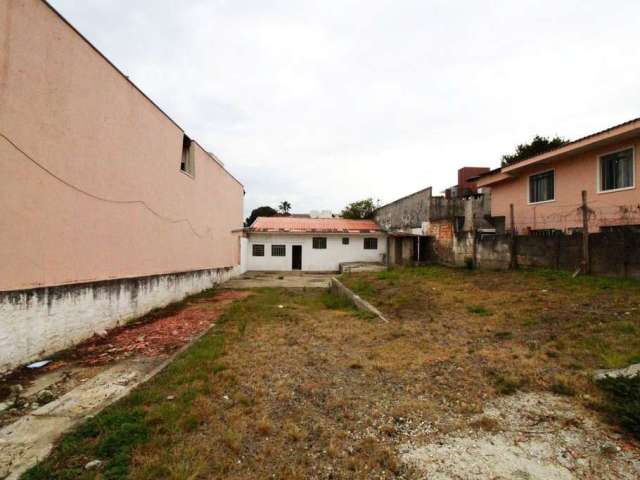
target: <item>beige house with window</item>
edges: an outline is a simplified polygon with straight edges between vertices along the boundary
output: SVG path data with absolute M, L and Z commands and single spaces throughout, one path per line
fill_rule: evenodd
M 513 204 L 515 229 L 521 234 L 548 234 L 558 231 L 569 233 L 582 229 L 582 192 L 586 191 L 589 232 L 611 229 L 628 228 L 640 228 L 640 191 L 638 187 L 638 154 L 640 147 L 640 119 L 635 119 L 573 141 L 549 152 L 499 168 L 480 176 L 477 181 L 478 187 L 491 188 L 491 213 L 493 217 L 504 217 L 507 230 L 511 230 L 510 208 Z

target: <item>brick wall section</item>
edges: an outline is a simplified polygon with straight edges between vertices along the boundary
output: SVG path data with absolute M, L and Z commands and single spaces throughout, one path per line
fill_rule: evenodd
M 455 263 L 454 254 L 453 241 L 454 235 L 452 222 L 448 220 L 441 221 L 433 221 L 428 223 L 425 234 L 432 237 L 431 246 L 431 254 L 433 258 L 437 258 L 444 263 Z

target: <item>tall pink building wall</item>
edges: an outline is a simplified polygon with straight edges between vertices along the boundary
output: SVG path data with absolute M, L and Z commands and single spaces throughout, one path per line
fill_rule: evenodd
M 0 291 L 82 282 L 236 266 L 239 262 L 239 238 L 231 231 L 242 226 L 243 186 L 198 145 L 194 144 L 195 178 L 180 171 L 183 131 L 46 4 L 39 0 L 4 0 L 0 2 L 0 134 L 8 138 L 0 138 Z

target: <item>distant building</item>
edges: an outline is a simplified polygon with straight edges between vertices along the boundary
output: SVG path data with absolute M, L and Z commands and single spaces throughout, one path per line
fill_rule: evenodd
M 247 271 L 287 271 L 294 270 L 322 272 L 340 270 L 341 263 L 358 262 L 370 262 L 381 263 L 385 261 L 386 247 L 386 234 L 373 220 L 355 220 L 326 218 L 258 217 L 252 225 L 244 230 L 247 238 Z
M 490 170 L 480 167 L 465 167 L 459 171 L 460 184 L 448 189 L 446 196 L 434 196 L 430 187 L 408 195 L 376 209 L 374 218 L 388 234 L 388 262 L 391 266 L 424 262 L 436 254 L 440 260 L 446 261 L 452 254 L 453 235 L 458 232 L 476 230 L 495 232 L 495 226 L 488 222 L 487 218 L 490 212 L 490 195 L 477 193 L 475 183 L 469 179 L 478 172 Z
M 479 193 L 476 181 L 474 179 L 481 175 L 489 172 L 491 170 L 487 167 L 463 167 L 458 170 L 458 182 L 456 185 L 445 190 L 445 197 L 450 198 L 467 197 Z

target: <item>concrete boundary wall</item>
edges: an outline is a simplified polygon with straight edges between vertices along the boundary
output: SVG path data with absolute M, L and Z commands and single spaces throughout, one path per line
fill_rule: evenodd
M 589 234 L 590 269 L 592 274 L 640 279 L 640 233 L 621 230 Z M 516 264 L 521 267 L 543 267 L 573 272 L 581 266 L 582 258 L 582 237 L 580 233 L 571 235 L 538 236 L 530 235 L 518 235 L 515 239 Z M 451 255 L 447 251 L 444 255 L 435 248 L 432 252 L 433 257 L 438 263 L 451 264 L 450 258 L 454 259 L 454 265 L 464 266 L 467 258 L 473 259 L 476 267 L 492 269 L 508 269 L 511 263 L 511 236 L 507 234 L 501 235 L 485 235 L 466 232 L 455 234 L 451 247 Z
M 111 328 L 143 315 L 155 308 L 160 308 L 223 282 L 238 273 L 239 266 L 168 274 L 21 290 L 0 292 L 0 372 L 6 371 L 28 362 L 70 347 L 91 336 L 98 331 Z

